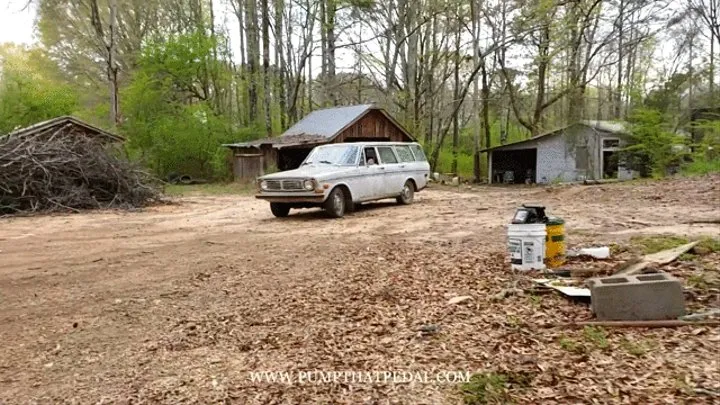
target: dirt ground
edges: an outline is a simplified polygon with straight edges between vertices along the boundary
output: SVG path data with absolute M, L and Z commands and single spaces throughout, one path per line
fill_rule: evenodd
M 638 234 L 720 235 L 720 177 L 594 186 L 431 188 L 417 194 L 415 204 L 403 207 L 390 202 L 370 203 L 340 220 L 327 219 L 319 210 L 302 210 L 284 219 L 273 218 L 266 203 L 248 196 L 188 197 L 137 212 L 104 212 L 0 219 L 0 403 L 213 403 L 462 403 L 458 383 L 291 384 L 250 381 L 250 371 L 350 370 L 355 371 L 388 370 L 498 372 L 525 372 L 530 382 L 505 394 L 516 402 L 645 402 L 720 401 L 720 327 L 605 331 L 607 342 L 595 350 L 566 350 L 569 342 L 581 342 L 587 331 L 550 326 L 591 318 L 588 306 L 555 295 L 495 297 L 498 292 L 517 283 L 505 260 L 505 227 L 518 205 L 528 202 L 544 203 L 550 213 L 565 218 L 569 244 L 623 243 Z M 448 306 L 448 299 L 458 295 L 472 296 L 469 302 Z M 649 346 L 647 351 L 626 350 L 629 344 Z

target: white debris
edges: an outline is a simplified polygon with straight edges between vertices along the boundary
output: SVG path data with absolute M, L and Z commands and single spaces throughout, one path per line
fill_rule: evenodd
M 457 296 L 452 298 L 448 301 L 449 306 L 450 305 L 457 304 L 470 300 L 472 300 L 472 297 L 470 296 Z

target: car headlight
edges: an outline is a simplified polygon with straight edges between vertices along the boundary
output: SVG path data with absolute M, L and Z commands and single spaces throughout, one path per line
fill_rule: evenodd
M 315 186 L 315 182 L 312 180 L 305 180 L 304 182 L 304 186 L 305 190 L 310 191 L 314 190 Z
M 260 186 L 261 190 L 267 190 L 268 186 L 267 181 L 264 181 L 264 180 L 260 182 Z

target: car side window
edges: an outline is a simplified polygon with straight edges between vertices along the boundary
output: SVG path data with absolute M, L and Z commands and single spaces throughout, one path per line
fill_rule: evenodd
M 393 151 L 392 147 L 388 146 L 379 146 L 377 148 L 382 164 L 389 164 L 398 163 L 397 159 Z
M 413 162 L 415 159 L 411 150 L 409 146 L 403 145 L 396 145 L 395 150 L 397 154 L 400 161 L 401 162 Z
M 415 144 L 411 145 L 410 145 L 415 157 L 415 161 L 427 161 L 426 157 L 420 145 Z
M 375 150 L 375 148 L 371 147 L 367 147 L 364 149 L 365 159 L 366 163 L 368 166 L 378 164 L 378 159 Z

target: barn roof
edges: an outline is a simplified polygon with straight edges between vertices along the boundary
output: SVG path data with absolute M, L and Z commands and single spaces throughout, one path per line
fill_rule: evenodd
M 575 125 L 582 125 L 597 131 L 607 132 L 613 134 L 622 134 L 626 133 L 626 126 L 623 122 L 607 121 L 588 120 L 575 123 L 540 134 L 530 138 L 510 143 L 495 146 L 481 150 L 480 152 L 486 152 L 510 146 L 516 146 L 543 138 L 559 134 L 563 131 Z
M 54 128 L 63 128 L 69 125 L 82 128 L 85 134 L 97 137 L 104 138 L 103 140 L 114 142 L 121 142 L 126 140 L 122 137 L 111 133 L 71 116 L 61 116 L 34 124 L 30 126 L 16 130 L 4 136 L 5 137 L 20 137 L 36 135 L 50 130 Z
M 372 110 L 380 111 L 385 116 L 410 139 L 414 139 L 402 125 L 383 109 L 370 104 L 335 107 L 317 110 L 313 111 L 284 132 L 280 137 L 272 137 L 246 142 L 222 145 L 228 147 L 256 147 L 263 144 L 271 144 L 278 147 L 296 146 L 306 144 L 320 144 L 329 142 Z
M 316 135 L 331 139 L 340 132 L 360 118 L 373 107 L 371 104 L 358 105 L 330 108 L 313 111 L 283 133 L 282 136 L 301 135 Z

